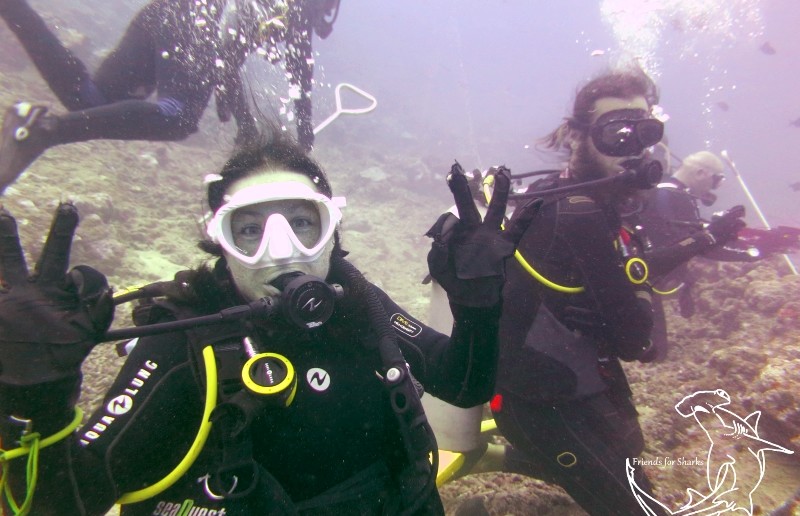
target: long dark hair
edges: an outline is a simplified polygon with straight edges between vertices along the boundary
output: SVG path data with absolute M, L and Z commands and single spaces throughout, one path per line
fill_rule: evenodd
M 610 97 L 627 99 L 639 96 L 644 96 L 650 106 L 657 104 L 659 96 L 657 87 L 653 81 L 642 69 L 638 67 L 607 71 L 589 81 L 577 91 L 571 115 L 557 128 L 539 141 L 540 146 L 549 149 L 559 151 L 567 148 L 567 134 L 570 129 L 576 129 L 586 132 L 586 128 L 590 125 L 595 104 L 599 98 Z

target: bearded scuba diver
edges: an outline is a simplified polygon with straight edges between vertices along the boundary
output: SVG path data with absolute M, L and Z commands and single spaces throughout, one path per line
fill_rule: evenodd
M 647 268 L 634 235 L 622 226 L 620 204 L 641 189 L 653 186 L 660 176 L 660 165 L 649 160 L 647 149 L 663 137 L 663 123 L 651 114 L 658 97 L 654 83 L 640 70 L 622 70 L 603 73 L 578 90 L 571 115 L 543 142 L 553 149 L 565 151 L 566 168 L 533 184 L 527 193 L 511 197 L 541 196 L 545 199 L 536 228 L 525 232 L 507 272 L 500 329 L 500 353 L 495 396 L 490 405 L 499 430 L 512 445 L 506 449 L 505 469 L 558 484 L 591 515 L 634 514 L 641 510 L 629 486 L 625 458 L 637 457 L 644 451 L 644 441 L 632 395 L 620 361 L 652 361 L 654 353 L 649 338 L 652 323 Z M 649 493 L 652 489 L 643 469 L 637 468 L 634 474 L 639 486 Z

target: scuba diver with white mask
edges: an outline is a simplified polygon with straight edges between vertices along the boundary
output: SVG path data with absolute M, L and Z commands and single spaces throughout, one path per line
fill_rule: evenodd
M 500 230 L 511 180 L 499 175 L 494 200 L 483 223 L 472 201 L 466 179 L 455 169 L 447 178 L 463 218 L 446 233 L 430 231 L 434 240 L 428 259 L 431 274 L 449 293 L 454 322 L 450 338 L 423 325 L 367 280 L 345 257 L 338 232 L 344 201 L 334 196 L 323 171 L 296 143 L 277 138 L 237 152 L 218 175 L 209 176 L 207 201 L 212 212 L 201 247 L 216 257 L 213 265 L 180 272 L 170 281 L 156 283 L 112 297 L 103 274 L 83 265 L 67 271 L 69 249 L 78 218 L 73 205 L 61 204 L 34 273 L 28 273 L 13 216 L 0 212 L 0 430 L 4 452 L 5 511 L 9 514 L 104 514 L 117 501 L 123 515 L 184 514 L 232 515 L 313 514 L 444 514 L 435 483 L 437 445 L 420 403 L 421 388 L 450 403 L 465 407 L 487 402 L 493 390 L 504 265 L 523 230 L 537 214 L 538 200 L 518 209 L 518 222 Z M 103 403 L 83 426 L 74 405 L 81 385 L 81 362 L 96 343 L 132 337 L 137 339 Z M 116 304 L 138 299 L 133 315 L 136 327 L 108 330 Z

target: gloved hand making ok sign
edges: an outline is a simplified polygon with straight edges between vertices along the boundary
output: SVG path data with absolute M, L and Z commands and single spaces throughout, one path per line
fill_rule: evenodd
M 78 223 L 78 212 L 72 204 L 64 203 L 58 207 L 46 242 L 33 274 L 29 273 L 19 239 L 16 221 L 8 212 L 0 207 L 0 349 L 0 384 L 10 386 L 24 386 L 48 383 L 68 378 L 79 378 L 81 364 L 92 348 L 108 328 L 113 318 L 114 306 L 105 276 L 89 266 L 78 266 L 67 272 L 72 239 Z
M 428 258 L 430 274 L 446 291 L 451 302 L 464 306 L 479 307 L 493 306 L 499 302 L 505 275 L 505 260 L 512 255 L 522 235 L 537 213 L 542 201 L 536 198 L 523 206 L 512 222 L 502 229 L 510 187 L 510 173 L 504 166 L 494 170 L 495 184 L 492 198 L 483 222 L 470 192 L 468 181 L 461 166 L 456 162 L 447 177 L 448 185 L 454 197 L 459 216 L 458 220 L 448 213 L 441 216 L 426 235 L 434 239 Z

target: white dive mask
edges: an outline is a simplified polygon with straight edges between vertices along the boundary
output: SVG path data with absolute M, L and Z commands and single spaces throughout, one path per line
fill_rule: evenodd
M 225 197 L 226 203 L 219 208 L 207 226 L 207 233 L 214 243 L 220 244 L 224 250 L 247 268 L 256 269 L 291 263 L 312 262 L 319 258 L 325 247 L 333 236 L 337 225 L 342 217 L 341 208 L 346 205 L 344 197 L 329 198 L 307 185 L 296 182 L 276 182 L 249 186 L 230 196 Z M 313 218 L 319 218 L 319 226 L 310 231 L 304 230 L 305 219 L 288 221 L 285 213 L 279 213 L 279 203 L 275 203 L 275 211 L 271 212 L 271 201 L 308 201 L 316 211 Z M 246 212 L 252 212 L 250 223 L 245 227 L 234 229 L 233 225 L 238 209 L 239 218 Z M 250 245 L 236 245 L 244 240 Z M 287 206 L 287 202 L 280 205 Z

